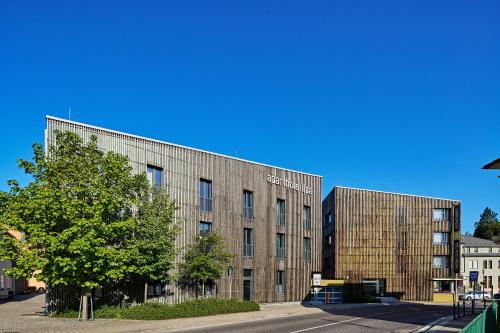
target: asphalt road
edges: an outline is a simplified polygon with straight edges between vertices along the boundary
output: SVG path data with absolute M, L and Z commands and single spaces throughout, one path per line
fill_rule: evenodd
M 195 333 L 204 332 L 227 332 L 248 333 L 252 332 L 295 333 L 307 332 L 313 333 L 336 332 L 350 333 L 365 332 L 410 332 L 426 325 L 439 318 L 448 316 L 452 313 L 449 306 L 428 305 L 409 303 L 404 303 L 393 305 L 383 305 L 339 311 L 326 310 L 322 313 L 255 321 L 251 322 L 193 329 L 182 331 Z

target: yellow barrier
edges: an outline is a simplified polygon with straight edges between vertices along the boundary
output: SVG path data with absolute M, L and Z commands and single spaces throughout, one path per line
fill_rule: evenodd
M 439 303 L 452 303 L 453 301 L 453 294 L 451 293 L 433 293 L 433 301 Z

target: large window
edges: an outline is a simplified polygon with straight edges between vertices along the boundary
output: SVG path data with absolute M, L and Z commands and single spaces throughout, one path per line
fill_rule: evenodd
M 209 180 L 204 179 L 200 179 L 200 210 L 206 212 L 211 212 L 212 210 L 212 182 Z
M 211 232 L 212 228 L 212 224 L 208 222 L 200 222 L 199 227 L 199 232 L 200 236 L 202 236 L 206 234 Z
M 311 207 L 309 206 L 304 206 L 304 211 L 303 209 L 304 217 L 304 228 L 307 229 L 311 229 L 312 224 L 311 219 Z
M 434 244 L 443 245 L 448 245 L 450 241 L 450 233 L 446 232 L 434 232 L 433 238 L 433 242 Z
M 148 165 L 147 168 L 147 178 L 150 185 L 152 187 L 156 189 L 160 189 L 162 185 L 162 170 L 161 168 L 150 165 Z
M 304 240 L 304 260 L 306 261 L 310 261 L 311 259 L 311 239 L 307 237 L 305 237 Z
M 436 268 L 449 268 L 449 256 L 434 256 L 433 261 L 433 267 Z
M 243 256 L 246 257 L 253 257 L 253 230 L 248 228 L 244 228 L 244 241 Z
M 439 209 L 434 209 L 433 213 L 434 221 L 440 221 L 444 220 L 449 221 L 450 217 L 450 209 L 444 208 L 437 208 Z
M 253 192 L 245 190 L 243 193 L 243 215 L 245 219 L 253 219 L 254 215 L 253 214 Z
M 279 233 L 277 234 L 276 243 L 276 256 L 278 260 L 281 260 L 285 258 L 286 256 L 285 238 L 285 234 L 281 233 Z
M 277 273 L 277 281 L 276 292 L 280 294 L 283 294 L 285 290 L 285 272 L 281 270 L 278 270 Z
M 278 199 L 277 199 L 277 215 L 278 225 L 285 225 L 286 221 L 285 201 L 286 200 Z
M 433 281 L 433 286 L 434 292 L 441 293 L 448 293 L 452 292 L 452 288 L 451 281 L 445 281 L 439 280 L 441 281 Z
M 327 225 L 332 223 L 332 217 L 331 213 L 329 213 L 325 215 L 325 219 L 324 224 L 328 224 Z

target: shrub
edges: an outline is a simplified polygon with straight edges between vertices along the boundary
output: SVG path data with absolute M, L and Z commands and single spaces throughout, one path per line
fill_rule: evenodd
M 111 307 L 105 306 L 95 311 L 95 318 L 118 319 L 147 320 L 158 320 L 178 318 L 195 317 L 229 313 L 256 311 L 260 310 L 259 304 L 253 301 L 248 301 L 216 299 L 202 299 L 183 302 L 174 305 L 170 305 L 155 303 L 148 303 L 141 305 L 126 307 Z M 52 316 L 59 317 L 70 317 L 69 314 L 73 317 L 78 317 L 78 312 L 74 315 L 73 311 L 69 312 L 56 313 Z
M 351 296 L 347 296 L 345 300 L 348 303 L 380 303 L 380 299 L 376 298 L 375 296 L 369 295 L 353 295 Z

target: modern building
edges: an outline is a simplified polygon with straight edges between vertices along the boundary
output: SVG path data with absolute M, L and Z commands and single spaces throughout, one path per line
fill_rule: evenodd
M 217 291 L 207 287 L 205 294 L 216 292 L 218 297 L 226 298 L 253 299 L 260 302 L 302 301 L 310 293 L 311 273 L 321 269 L 321 215 L 322 177 L 315 175 L 286 169 L 133 135 L 48 116 L 45 134 L 46 146 L 54 143 L 56 130 L 74 132 L 87 141 L 95 134 L 100 149 L 105 152 L 111 151 L 128 156 L 130 165 L 136 173 L 144 172 L 152 184 L 164 187 L 180 208 L 176 213 L 176 219 L 181 223 L 182 231 L 175 244 L 182 249 L 198 234 L 209 231 L 215 231 L 224 237 L 227 247 L 235 256 L 232 262 L 232 268 L 217 284 Z M 187 299 L 188 295 L 181 292 L 173 284 L 166 287 L 173 302 Z M 149 292 L 152 297 L 166 289 L 153 285 Z
M 484 290 L 494 293 L 500 292 L 500 245 L 492 241 L 470 236 L 462 236 L 461 251 L 462 257 L 461 270 L 461 274 L 463 278 L 463 287 L 465 291 L 473 290 L 473 284 L 469 279 L 469 275 L 471 271 L 478 271 L 478 279 L 477 288 L 482 288 L 480 282 L 484 282 Z
M 328 278 L 345 279 L 345 294 L 369 293 L 396 297 L 403 300 L 426 301 L 449 301 L 460 274 L 460 201 L 343 187 L 335 187 L 323 201 L 323 275 Z

